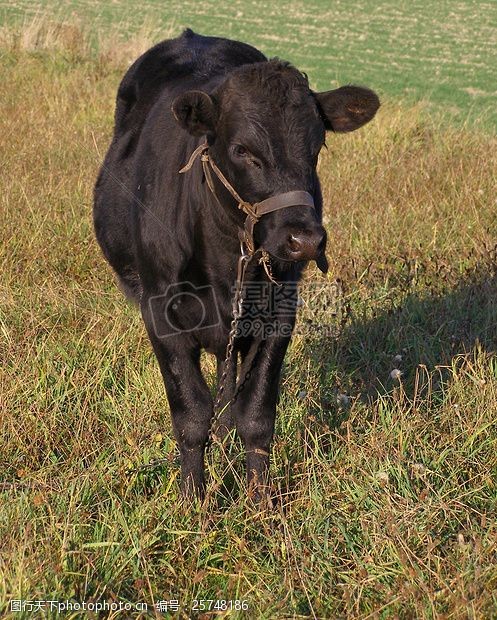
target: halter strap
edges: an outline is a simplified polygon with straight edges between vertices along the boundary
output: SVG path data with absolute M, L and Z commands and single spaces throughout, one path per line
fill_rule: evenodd
M 250 203 L 242 199 L 212 159 L 209 153 L 209 147 L 207 143 L 203 143 L 194 150 L 185 166 L 180 169 L 178 173 L 183 174 L 191 169 L 196 159 L 200 155 L 204 173 L 208 186 L 219 204 L 221 204 L 215 190 L 211 169 L 228 191 L 238 203 L 238 208 L 244 211 L 247 216 L 245 220 L 244 229 L 239 229 L 240 241 L 246 245 L 249 255 L 254 255 L 255 249 L 253 234 L 254 227 L 262 215 L 284 208 L 295 206 L 309 206 L 314 208 L 314 200 L 311 194 L 306 191 L 298 190 L 277 194 L 257 203 Z

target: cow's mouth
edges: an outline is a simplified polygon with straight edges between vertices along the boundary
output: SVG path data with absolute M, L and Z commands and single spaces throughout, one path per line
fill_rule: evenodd
M 302 262 L 313 260 L 315 261 L 317 266 L 322 273 L 327 273 L 329 268 L 328 261 L 325 252 L 325 245 L 320 254 L 314 257 L 310 258 L 292 257 L 288 257 L 284 258 L 275 253 L 266 250 L 270 257 L 274 260 L 284 268 L 288 268 L 297 263 Z

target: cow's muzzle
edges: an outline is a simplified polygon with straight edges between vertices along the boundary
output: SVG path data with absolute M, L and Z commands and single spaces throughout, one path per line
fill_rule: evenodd
M 318 225 L 315 229 L 311 230 L 297 231 L 289 234 L 287 241 L 287 251 L 290 259 L 294 261 L 304 261 L 315 260 L 324 253 L 326 245 L 326 233 L 323 227 Z

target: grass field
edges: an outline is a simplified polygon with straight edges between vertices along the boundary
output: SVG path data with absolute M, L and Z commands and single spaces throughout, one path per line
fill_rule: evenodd
M 34 33 L 2 49 L 0 91 L 0 270 L 0 616 L 7 618 L 60 617 L 53 611 L 13 613 L 8 604 L 11 599 L 147 603 L 150 610 L 109 613 L 107 617 L 162 617 L 153 603 L 177 598 L 182 608 L 177 617 L 190 618 L 193 599 L 247 600 L 248 611 L 223 614 L 231 618 L 495 618 L 497 613 L 497 273 L 496 136 L 436 122 L 422 106 L 408 107 L 387 101 L 373 123 L 353 135 L 331 136 L 320 161 L 329 243 L 330 274 L 325 278 L 309 270 L 298 328 L 286 361 L 272 466 L 278 506 L 273 513 L 256 512 L 245 503 L 242 452 L 235 449 L 232 463 L 215 451 L 211 458 L 211 483 L 205 505 L 187 508 L 179 501 L 177 455 L 160 375 L 138 313 L 125 303 L 94 241 L 91 218 L 92 184 L 111 135 L 114 98 L 122 69 L 118 45 L 90 54 L 77 29 L 67 28 L 43 35 L 57 51 L 28 52 Z M 134 468 L 160 456 L 169 458 L 160 468 L 134 473 Z M 220 488 L 223 470 L 235 479 L 232 496 Z M 363 66 L 364 82 L 375 87 L 376 73 Z M 213 379 L 213 362 L 205 358 L 205 371 Z M 68 618 L 89 618 L 91 614 L 73 611 Z
M 229 2 L 216 0 L 174 2 L 161 0 L 146 0 L 135 5 L 125 0 L 74 0 L 34 2 L 30 0 L 0 0 L 0 22 L 19 22 L 38 14 L 48 14 L 60 19 L 79 17 L 104 34 L 111 26 L 124 36 L 133 35 L 144 25 L 153 30 L 156 41 L 164 37 L 164 31 L 177 33 L 187 25 L 202 33 L 238 38 L 255 45 L 270 56 L 276 55 L 291 61 L 308 74 L 314 87 L 324 90 L 340 83 L 372 83 L 382 96 L 402 97 L 408 101 L 426 100 L 434 111 L 459 122 L 481 123 L 495 129 L 497 122 L 497 74 L 497 2 L 490 0 L 427 1 L 363 0 L 348 2 L 341 0 L 288 0 L 283 3 L 269 3 L 265 0 L 233 0 Z

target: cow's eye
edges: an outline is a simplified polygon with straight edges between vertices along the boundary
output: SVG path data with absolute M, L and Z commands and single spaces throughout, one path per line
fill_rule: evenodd
M 240 145 L 236 145 L 232 148 L 234 153 L 237 157 L 241 157 L 243 158 L 249 156 L 249 152 L 248 151 L 244 146 Z
M 261 162 L 256 158 L 252 154 L 247 148 L 241 145 L 234 145 L 232 148 L 232 152 L 235 157 L 244 160 L 244 162 L 257 168 L 261 168 Z

